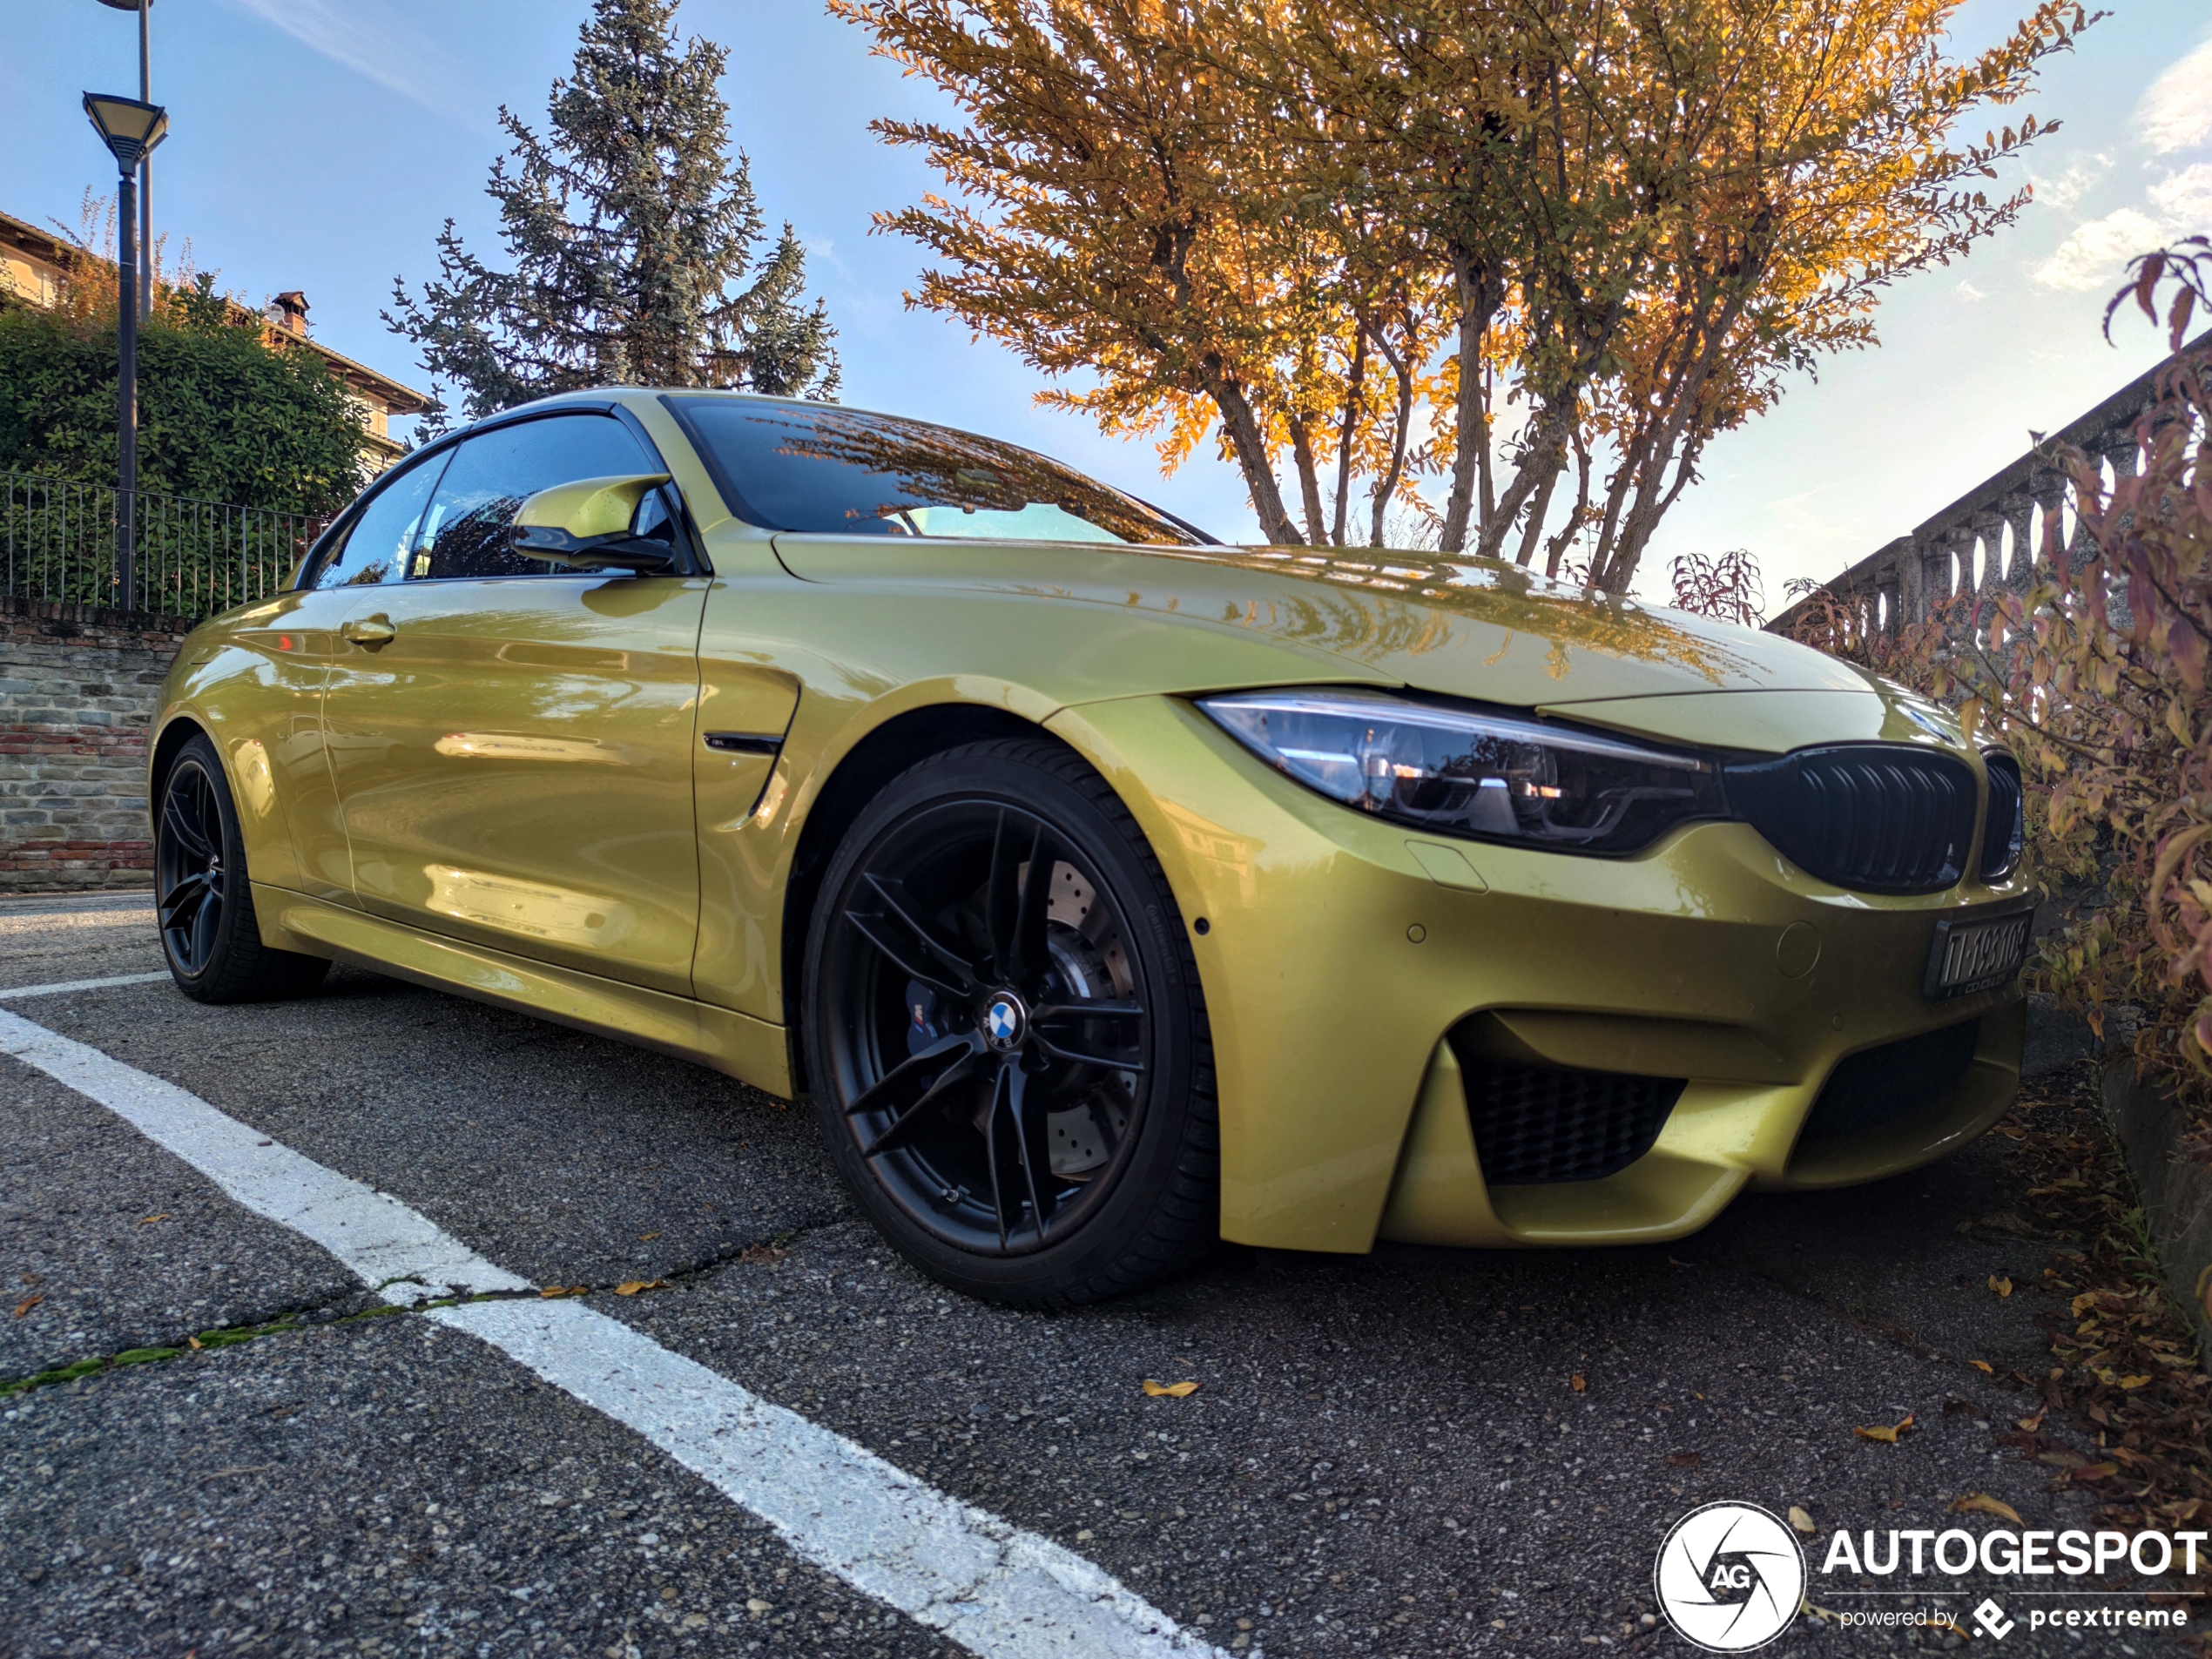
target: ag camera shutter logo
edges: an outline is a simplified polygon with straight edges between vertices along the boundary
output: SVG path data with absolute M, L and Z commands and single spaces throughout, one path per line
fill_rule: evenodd
M 1676 1521 L 1662 1543 L 1655 1569 L 1655 1595 L 1677 1632 L 1696 1647 L 1715 1653 L 1743 1653 L 1765 1646 L 1786 1630 L 1802 1607 L 1808 1571 L 1799 1540 L 1780 1519 L 1758 1506 L 1723 1501 L 1703 1505 Z

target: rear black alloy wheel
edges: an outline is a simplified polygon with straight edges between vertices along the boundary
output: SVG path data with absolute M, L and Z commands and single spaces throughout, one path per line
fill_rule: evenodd
M 204 736 L 194 736 L 179 750 L 157 785 L 154 857 L 158 927 L 173 981 L 188 996 L 209 1004 L 257 1001 L 303 994 L 321 981 L 330 965 L 322 959 L 268 948 L 260 937 L 234 804 L 212 743 Z
M 936 1277 L 977 1295 L 1034 1305 L 1096 1299 L 1170 1271 L 1212 1238 L 1216 1135 L 1202 1004 L 1181 923 L 1147 847 L 1111 792 L 1069 753 L 1043 742 L 980 745 L 923 762 L 889 787 L 847 837 L 827 875 L 808 951 L 809 1073 L 816 1103 L 847 1183 L 899 1248 Z

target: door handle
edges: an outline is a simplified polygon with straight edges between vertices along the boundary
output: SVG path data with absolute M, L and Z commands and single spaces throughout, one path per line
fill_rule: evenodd
M 385 615 L 379 613 L 372 616 L 344 623 L 340 629 L 341 636 L 349 641 L 367 646 L 381 645 L 395 638 L 396 628 Z

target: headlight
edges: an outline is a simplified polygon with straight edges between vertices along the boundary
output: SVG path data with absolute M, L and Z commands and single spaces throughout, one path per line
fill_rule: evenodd
M 1441 833 L 1595 853 L 1635 853 L 1684 819 L 1726 816 L 1717 769 L 1711 760 L 1526 718 L 1427 705 L 1352 691 L 1238 693 L 1200 699 L 1204 712 L 1263 759 L 1329 798 L 1398 822 Z

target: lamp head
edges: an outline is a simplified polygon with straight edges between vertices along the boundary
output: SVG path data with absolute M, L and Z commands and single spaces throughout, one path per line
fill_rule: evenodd
M 136 13 L 141 10 L 141 0 L 101 0 L 101 3 L 113 9 Z M 150 6 L 152 0 L 144 0 L 145 4 Z
M 117 95 L 85 93 L 83 102 L 89 118 L 124 172 L 134 171 L 141 159 L 165 137 L 169 123 L 165 110 L 156 105 Z

